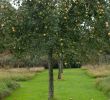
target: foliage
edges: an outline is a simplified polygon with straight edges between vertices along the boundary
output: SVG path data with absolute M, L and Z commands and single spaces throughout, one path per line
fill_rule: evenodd
M 27 55 L 31 55 L 36 54 L 34 55 L 43 54 L 38 56 L 46 55 L 46 50 L 50 47 L 54 48 L 54 52 L 59 54 L 59 53 L 63 52 L 65 53 L 69 51 L 72 53 L 74 52 L 75 57 L 83 62 L 87 62 L 94 58 L 95 55 L 97 55 L 96 60 L 98 56 L 98 55 L 104 52 L 109 51 L 109 39 L 108 35 L 109 31 L 109 16 L 108 18 L 109 12 L 109 2 L 104 1 L 97 1 L 95 0 L 90 2 L 87 0 L 78 1 L 80 0 L 73 1 L 69 0 L 52 1 L 46 0 L 48 1 L 40 0 L 24 0 L 22 4 L 22 6 L 20 6 L 18 10 L 15 10 L 8 2 L 2 1 L 1 7 L 3 15 L 1 19 L 2 19 L 1 29 L 2 31 L 1 42 L 1 51 L 5 50 L 4 49 L 4 48 L 11 49 L 16 56 L 21 57 L 21 55 L 25 56 Z M 5 8 L 4 4 L 8 6 Z
M 14 38 L 11 37 L 11 34 L 13 34 L 14 28 L 14 23 L 16 23 L 16 21 L 15 17 L 17 17 L 15 15 L 16 11 L 15 10 L 11 5 L 8 1 L 7 3 L 5 0 L 3 1 L 1 1 L 0 4 L 0 15 L 1 13 L 0 18 L 0 23 L 1 21 L 0 26 L 0 52 L 3 52 L 3 50 L 8 50 L 6 49 L 10 50 L 11 49 L 13 44 L 14 44 Z

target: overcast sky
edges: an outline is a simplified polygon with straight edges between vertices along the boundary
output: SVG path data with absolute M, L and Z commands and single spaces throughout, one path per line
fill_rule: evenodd
M 22 2 L 22 0 L 16 0 L 14 3 L 14 0 L 11 0 L 10 2 L 15 9 L 16 9 L 20 8 L 18 7 L 21 6 Z M 19 1 L 19 5 L 18 3 Z

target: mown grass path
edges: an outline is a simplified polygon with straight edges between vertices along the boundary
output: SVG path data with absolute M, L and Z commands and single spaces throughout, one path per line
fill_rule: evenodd
M 95 88 L 95 79 L 92 78 L 86 75 L 84 70 L 78 69 L 68 69 L 64 71 L 64 75 L 62 80 L 57 80 L 57 73 L 56 69 L 54 73 L 55 75 L 55 79 L 54 77 L 55 83 L 55 100 L 109 100 L 104 94 Z M 43 71 L 45 72 L 38 73 L 34 79 L 29 81 L 23 82 L 21 84 L 21 88 L 17 89 L 12 95 L 5 99 L 8 100 L 48 100 L 48 71 Z

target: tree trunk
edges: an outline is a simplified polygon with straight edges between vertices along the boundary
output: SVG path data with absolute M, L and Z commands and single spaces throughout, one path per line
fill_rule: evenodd
M 60 57 L 59 66 L 58 75 L 58 79 L 62 79 L 63 67 L 63 54 L 61 52 Z
M 63 53 L 61 53 L 61 57 L 60 60 L 61 58 L 60 64 L 61 62 L 61 73 L 63 73 L 63 66 L 64 68 L 63 63 Z
M 62 79 L 62 75 L 61 68 L 61 62 L 59 62 L 58 74 L 58 79 Z
M 54 82 L 53 74 L 53 70 L 52 57 L 53 50 L 51 48 L 48 53 L 48 60 L 49 74 L 49 93 L 48 100 L 53 100 L 54 94 L 54 83 L 53 80 Z

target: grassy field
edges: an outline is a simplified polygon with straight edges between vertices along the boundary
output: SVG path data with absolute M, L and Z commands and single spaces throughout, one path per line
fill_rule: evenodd
M 81 69 L 71 69 L 73 70 L 68 69 L 64 71 L 64 75 L 62 80 L 57 80 L 57 73 L 56 69 L 54 72 L 55 78 L 54 77 L 55 84 L 55 100 L 108 100 L 108 98 L 102 92 L 97 89 L 96 90 L 95 83 L 95 79 L 91 77 L 87 76 L 86 71 Z M 29 81 L 22 82 L 21 84 L 21 88 L 17 89 L 13 94 L 5 99 L 6 100 L 47 100 L 48 96 L 48 71 L 43 71 L 45 72 L 38 73 L 34 79 Z
M 23 69 L 16 68 L 18 69 L 0 69 L 0 100 L 1 100 L 5 97 L 11 94 L 16 88 L 20 87 L 20 86 L 19 82 L 28 80 L 32 78 L 36 75 L 36 72 L 40 71 L 43 69 L 35 68 L 28 70 L 30 69 L 21 68 Z
M 96 79 L 96 86 L 99 90 L 103 91 L 110 99 L 110 65 L 105 65 L 101 66 L 96 66 L 95 70 L 93 67 L 89 66 L 83 69 L 87 69 L 87 74 L 91 77 L 97 78 Z

